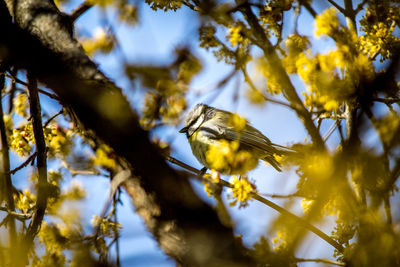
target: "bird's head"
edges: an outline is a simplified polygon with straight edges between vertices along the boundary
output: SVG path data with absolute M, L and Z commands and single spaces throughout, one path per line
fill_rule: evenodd
M 188 113 L 185 118 L 184 127 L 178 132 L 183 133 L 185 133 L 188 138 L 198 129 L 205 120 L 206 116 L 206 111 L 209 107 L 207 105 L 203 104 L 197 104 L 196 106 L 191 109 Z

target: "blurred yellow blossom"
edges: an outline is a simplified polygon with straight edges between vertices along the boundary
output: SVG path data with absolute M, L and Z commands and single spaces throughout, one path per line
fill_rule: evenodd
M 331 36 L 334 32 L 338 30 L 339 25 L 339 21 L 337 16 L 337 12 L 335 8 L 331 7 L 322 12 L 321 14 L 316 17 L 315 22 L 315 32 L 316 36 L 325 35 Z

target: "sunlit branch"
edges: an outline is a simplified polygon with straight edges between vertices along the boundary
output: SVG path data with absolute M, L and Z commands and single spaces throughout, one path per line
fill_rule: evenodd
M 93 7 L 92 1 L 86 1 L 82 3 L 71 12 L 69 16 L 72 23 L 73 23 L 84 13 L 92 7 Z
M 312 259 L 298 258 L 294 258 L 295 262 L 309 262 L 324 263 L 333 265 L 342 266 L 346 266 L 346 264 L 342 262 L 339 262 L 327 259 Z
M 323 139 L 325 143 L 327 141 L 333 132 L 334 132 L 338 125 L 338 121 L 335 121 L 333 125 L 330 128 L 326 134 Z
M 72 176 L 81 175 L 100 175 L 108 177 L 107 175 L 104 175 L 100 173 L 97 169 L 85 170 L 78 170 L 73 168 L 64 160 L 62 160 L 62 165 L 69 171 Z
M 338 243 L 326 234 L 311 224 L 307 221 L 295 215 L 287 210 L 272 202 L 268 200 L 256 193 L 252 192 L 251 194 L 252 198 L 264 204 L 277 211 L 283 215 L 297 222 L 301 226 L 309 230 L 334 247 L 340 252 L 343 252 L 343 247 Z M 204 172 L 182 162 L 170 156 L 167 156 L 166 159 L 172 163 L 177 165 L 195 174 L 197 179 L 204 180 L 203 178 Z M 233 189 L 234 185 L 226 181 L 221 179 L 219 183 L 222 186 Z
M 31 213 L 20 213 L 16 212 L 4 207 L 0 207 L 0 211 L 3 211 L 7 212 L 8 215 L 14 217 L 19 220 L 23 221 L 31 218 L 33 214 Z
M 27 159 L 21 164 L 17 167 L 12 170 L 10 170 L 10 174 L 14 174 L 18 171 L 25 167 L 34 160 L 37 154 L 37 152 L 34 152 L 31 156 L 27 157 L 29 158 Z
M 25 238 L 25 249 L 24 253 L 27 253 L 32 245 L 33 241 L 39 230 L 47 207 L 48 190 L 47 171 L 47 150 L 43 131 L 41 114 L 41 110 L 38 93 L 37 80 L 29 71 L 27 75 L 30 107 L 30 112 L 32 119 L 32 124 L 36 147 L 37 156 L 36 157 L 36 163 L 38 174 L 38 185 L 36 207 L 32 220 L 27 230 Z
M 261 193 L 257 193 L 260 195 L 265 197 L 276 198 L 290 198 L 299 197 L 303 197 L 303 196 L 297 193 L 290 194 L 288 195 L 275 194 Z
M 387 220 L 387 224 L 391 225 L 392 223 L 392 217 L 391 206 L 389 196 L 387 193 L 384 197 L 384 206 Z
M 268 60 L 269 64 L 273 64 L 278 76 L 280 76 L 280 81 L 285 98 L 292 104 L 290 105 L 294 107 L 297 114 L 302 121 L 316 147 L 324 149 L 324 143 L 320 135 L 318 130 L 314 124 L 312 120 L 310 112 L 305 108 L 294 87 L 290 80 L 289 76 L 283 67 L 280 59 L 266 35 L 257 18 L 251 9 L 249 5 L 244 5 L 241 11 L 249 24 L 254 31 L 254 36 L 258 41 L 254 44 L 260 47 L 263 51 L 266 58 Z
M 7 207 L 12 213 L 15 209 L 13 194 L 13 187 L 10 172 L 9 144 L 8 146 L 6 129 L 4 119 L 4 114 L 3 107 L 1 99 L 2 99 L 2 90 L 5 85 L 5 79 L 3 73 L 0 76 L 0 128 L 1 152 L 2 164 L 0 172 L 0 178 L 4 181 L 0 184 L 5 187 L 0 189 L 0 190 L 5 193 L 7 203 Z M 8 220 L 10 243 L 11 247 L 16 246 L 16 241 L 17 237 L 14 218 Z
M 341 139 L 341 144 L 343 145 L 345 139 L 344 136 L 342 127 L 341 122 L 338 118 L 336 121 L 337 121 L 337 125 L 339 134 Z

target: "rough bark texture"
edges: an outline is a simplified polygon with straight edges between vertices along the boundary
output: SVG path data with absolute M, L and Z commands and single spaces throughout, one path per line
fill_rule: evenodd
M 245 249 L 235 242 L 232 229 L 222 225 L 214 211 L 195 195 L 187 179 L 179 175 L 167 165 L 154 146 L 150 143 L 146 132 L 141 129 L 136 116 L 120 89 L 109 79 L 97 69 L 97 65 L 89 59 L 77 41 L 73 37 L 72 28 L 69 17 L 57 10 L 52 1 L 38 0 L 0 0 L 0 63 L 25 69 L 37 78 L 39 82 L 52 89 L 75 113 L 84 127 L 94 132 L 96 136 L 109 145 L 133 167 L 133 173 L 135 177 L 126 182 L 125 188 L 131 197 L 136 210 L 143 218 L 146 224 L 164 251 L 179 263 L 188 266 L 237 266 L 254 265 L 252 261 L 246 254 Z

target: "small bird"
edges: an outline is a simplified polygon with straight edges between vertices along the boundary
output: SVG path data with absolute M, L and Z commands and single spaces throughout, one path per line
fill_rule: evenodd
M 241 174 L 241 170 L 233 166 L 227 166 L 216 168 L 207 156 L 207 152 L 214 147 L 220 144 L 221 139 L 230 142 L 235 142 L 239 145 L 235 153 L 247 151 L 257 160 L 253 168 L 255 168 L 259 159 L 267 162 L 273 166 L 277 171 L 281 171 L 280 164 L 274 156 L 280 156 L 290 152 L 290 149 L 274 144 L 258 130 L 250 125 L 247 121 L 243 120 L 242 126 L 238 128 L 232 122 L 234 118 L 239 116 L 230 112 L 214 108 L 204 104 L 198 104 L 190 110 L 186 116 L 184 126 L 179 132 L 186 134 L 193 153 L 200 163 L 209 169 L 214 169 L 223 174 Z

